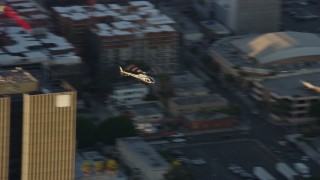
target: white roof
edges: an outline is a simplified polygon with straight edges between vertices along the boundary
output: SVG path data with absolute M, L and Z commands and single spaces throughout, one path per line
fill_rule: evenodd
M 49 19 L 49 16 L 48 16 L 44 14 L 33 14 L 28 16 L 32 19 Z
M 60 13 L 74 13 L 76 12 L 81 13 L 85 13 L 86 11 L 83 7 L 79 6 L 71 6 L 67 7 L 53 7 L 52 9 L 57 12 Z
M 127 35 L 132 34 L 130 32 L 126 31 L 119 30 L 113 29 L 111 32 L 115 35 Z
M 82 20 L 87 19 L 90 17 L 85 13 L 71 13 L 73 14 L 69 14 L 68 17 L 72 18 L 74 20 Z
M 78 56 L 70 54 L 67 54 L 63 55 L 58 55 L 52 56 L 52 59 L 51 64 L 55 64 L 56 65 L 60 64 L 67 65 L 77 64 L 81 63 L 81 58 Z
M 81 63 L 80 57 L 76 56 L 73 51 L 74 47 L 68 42 L 63 38 L 52 33 L 46 32 L 41 33 L 45 36 L 40 36 L 36 39 L 33 34 L 25 31 L 20 27 L 8 27 L 7 30 L 7 34 L 10 39 L 16 43 L 9 46 L 0 47 L 0 64 L 15 64 L 23 61 L 38 62 L 46 63 L 51 60 L 54 62 L 51 64 L 72 64 Z M 18 53 L 25 55 L 23 56 L 14 56 Z M 32 46 L 36 50 L 30 50 Z M 61 54 L 58 56 L 55 54 Z M 48 44 L 50 46 L 47 48 Z
M 40 41 L 41 43 L 46 44 L 53 44 L 56 46 L 54 47 L 49 48 L 50 50 L 67 49 L 73 48 L 73 46 L 64 38 L 48 32 L 47 34 L 46 32 L 46 36 L 41 38 Z
M 173 20 L 166 15 L 162 15 L 160 16 L 147 18 L 145 19 L 149 22 L 148 23 L 155 25 L 165 24 L 169 24 L 176 23 Z
M 128 2 L 130 4 L 128 5 L 135 6 L 141 6 L 154 7 L 153 4 L 147 1 L 132 1 Z
M 0 54 L 0 64 L 5 65 L 13 64 L 18 62 L 22 60 L 22 58 L 18 56 L 14 56 L 9 54 Z
M 110 30 L 113 28 L 111 27 L 105 23 L 99 23 L 95 25 L 100 29 L 98 30 Z
M 47 61 L 48 60 L 49 60 L 48 56 L 45 54 L 41 52 L 33 51 L 28 52 L 24 53 L 25 57 L 30 61 L 43 62 Z
M 10 4 L 10 6 L 15 7 L 22 7 L 26 8 L 35 7 L 35 4 L 30 2 L 24 2 L 26 3 L 22 2 L 24 3 L 14 3 Z M 14 2 L 13 0 L 12 2 Z
M 256 59 L 260 64 L 264 64 L 271 63 L 287 59 L 296 57 L 311 56 L 320 56 L 320 38 L 318 35 L 310 33 L 294 32 L 288 31 L 290 32 L 283 32 L 269 33 L 261 35 L 251 36 L 249 37 L 231 41 L 231 44 L 244 53 L 248 56 Z
M 29 12 L 35 12 L 40 10 L 36 8 L 32 8 L 20 9 L 19 8 L 15 11 L 22 13 Z
M 127 21 L 119 21 L 117 22 L 113 22 L 112 24 L 115 28 L 120 29 L 134 28 L 136 26 L 132 23 Z
M 121 20 L 126 21 L 139 20 L 143 19 L 138 15 L 126 15 L 122 16 L 117 17 Z
M 113 10 L 118 10 L 123 9 L 120 5 L 116 4 L 108 4 L 109 8 Z
M 93 6 L 96 10 L 105 11 L 109 10 L 105 5 L 101 4 L 94 4 Z

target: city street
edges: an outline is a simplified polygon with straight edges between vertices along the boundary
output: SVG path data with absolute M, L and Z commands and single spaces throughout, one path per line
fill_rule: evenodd
M 288 132 L 288 130 L 292 130 L 291 127 L 276 125 L 269 122 L 266 115 L 261 110 L 259 114 L 253 114 L 252 112 L 255 108 L 248 94 L 240 89 L 234 88 L 231 84 L 227 84 L 222 78 L 218 78 L 218 76 L 210 71 L 207 66 L 204 66 L 199 59 L 202 54 L 206 53 L 206 49 L 202 48 L 197 48 L 201 51 L 195 57 L 186 49 L 182 50 L 185 57 L 183 59 L 192 68 L 196 67 L 203 71 L 206 75 L 210 77 L 213 89 L 212 91 L 220 94 L 229 100 L 233 104 L 237 104 L 241 109 L 240 122 L 249 126 L 248 135 L 250 139 L 256 139 L 272 152 L 277 152 L 280 159 L 286 162 L 292 163 L 297 162 L 301 162 L 301 158 L 304 154 L 299 149 L 295 148 L 285 149 L 277 143 L 278 141 L 283 140 L 285 136 Z M 210 142 L 218 139 L 224 136 L 223 133 L 217 134 L 212 134 L 200 135 L 196 137 L 191 137 L 190 143 L 197 141 L 203 142 L 206 141 Z M 312 170 L 312 172 L 319 175 L 320 173 L 317 169 L 319 169 L 319 166 L 313 162 L 309 161 L 305 162 Z M 240 132 L 228 132 L 231 136 L 231 138 L 243 138 Z
M 242 179 L 237 175 L 232 173 L 227 167 L 231 164 L 236 164 L 242 167 L 248 173 L 252 174 L 252 168 L 256 166 L 262 166 L 266 168 L 272 174 L 279 179 L 282 178 L 278 176 L 274 169 L 274 165 L 278 160 L 267 150 L 261 147 L 260 144 L 252 140 L 227 140 L 229 141 L 211 143 L 195 144 L 186 145 L 186 147 L 174 148 L 184 153 L 184 157 L 191 159 L 198 158 L 202 158 L 208 161 L 203 165 L 194 165 L 194 172 L 195 178 L 200 180 L 205 179 L 219 179 L 223 180 Z

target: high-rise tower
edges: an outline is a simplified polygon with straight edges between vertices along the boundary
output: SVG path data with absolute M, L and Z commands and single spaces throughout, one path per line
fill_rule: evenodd
M 74 180 L 74 174 L 75 148 L 76 110 L 76 92 L 68 83 L 58 80 L 54 80 L 42 75 L 42 69 L 34 69 L 27 71 L 24 69 L 19 68 L 8 70 L 0 71 L 0 170 L 0 180 L 21 180 L 45 180 Z

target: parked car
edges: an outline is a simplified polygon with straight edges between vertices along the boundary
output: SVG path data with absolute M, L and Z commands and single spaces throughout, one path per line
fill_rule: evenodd
M 204 159 L 200 158 L 196 158 L 196 159 L 191 160 L 191 163 L 195 165 L 202 165 L 207 163 Z
M 170 151 L 170 155 L 171 154 L 174 156 L 181 156 L 184 154 L 179 150 L 174 149 Z
M 182 157 L 179 157 L 176 159 L 182 163 L 186 164 L 190 164 L 191 162 L 191 160 L 185 157 L 181 156 Z
M 254 179 L 255 178 L 254 175 L 251 174 L 246 172 L 243 172 L 239 174 L 240 177 L 245 178 L 249 178 Z
M 309 157 L 307 156 L 302 156 L 301 159 L 303 161 L 309 161 Z
M 172 135 L 169 137 L 176 138 L 180 138 L 186 136 L 182 133 L 177 133 Z
M 173 142 L 176 143 L 182 143 L 186 142 L 186 140 L 181 138 L 175 138 L 170 140 Z
M 236 164 L 230 164 L 228 168 L 230 171 L 236 174 L 244 173 L 245 172 L 242 168 L 242 167 Z

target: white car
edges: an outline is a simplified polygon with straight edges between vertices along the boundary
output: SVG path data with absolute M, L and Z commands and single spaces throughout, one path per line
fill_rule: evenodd
M 181 162 L 186 164 L 190 164 L 191 162 L 191 160 L 185 157 L 180 157 L 176 159 Z
M 187 141 L 184 139 L 179 138 L 175 138 L 170 140 L 175 143 L 183 143 Z
M 301 159 L 303 161 L 309 161 L 309 157 L 307 156 L 302 156 Z
M 201 165 L 206 164 L 206 161 L 204 159 L 199 158 L 191 160 L 191 163 L 195 165 Z
M 175 138 L 180 138 L 186 136 L 182 133 L 176 133 L 176 134 L 169 136 Z

